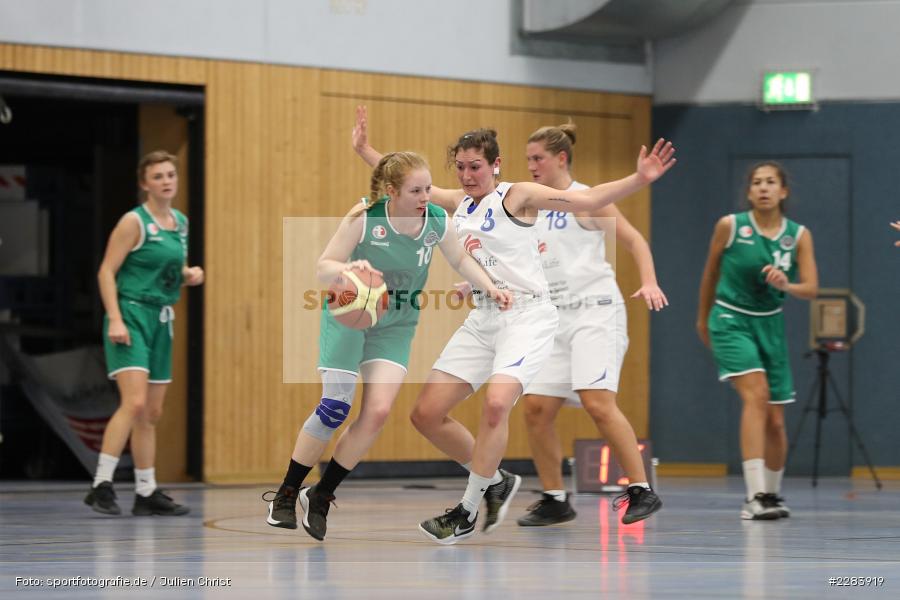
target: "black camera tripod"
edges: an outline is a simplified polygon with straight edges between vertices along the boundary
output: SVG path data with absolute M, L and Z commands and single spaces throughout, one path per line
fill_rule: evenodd
M 882 489 L 882 483 L 877 475 L 860 436 L 855 427 L 850 411 L 838 392 L 837 386 L 829 371 L 830 353 L 835 350 L 843 350 L 845 346 L 838 344 L 832 345 L 822 344 L 816 349 L 809 352 L 804 356 L 809 357 L 816 353 L 818 358 L 817 373 L 811 387 L 809 397 L 800 420 L 794 433 L 789 449 L 788 458 L 792 455 L 805 421 L 807 412 L 817 412 L 812 480 L 813 488 L 817 485 L 822 422 L 829 412 L 837 410 L 842 412 L 848 424 L 851 436 L 861 453 L 870 472 L 877 489 Z M 827 391 L 829 382 L 837 400 L 837 408 L 828 410 Z

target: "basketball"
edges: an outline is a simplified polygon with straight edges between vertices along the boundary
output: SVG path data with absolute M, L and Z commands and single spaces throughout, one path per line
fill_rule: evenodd
M 369 271 L 354 268 L 339 275 L 329 287 L 327 297 L 328 310 L 337 321 L 346 326 L 355 329 L 367 329 L 377 324 L 389 306 L 389 295 L 382 277 Z

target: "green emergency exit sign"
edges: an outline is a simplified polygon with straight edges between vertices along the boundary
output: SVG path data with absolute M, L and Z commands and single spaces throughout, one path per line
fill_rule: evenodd
M 778 72 L 766 72 L 763 77 L 762 104 L 764 109 L 809 108 L 815 108 L 812 87 L 813 83 L 811 71 L 780 71 Z

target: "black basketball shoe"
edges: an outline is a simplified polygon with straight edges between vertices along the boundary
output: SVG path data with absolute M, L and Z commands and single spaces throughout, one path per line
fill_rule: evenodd
M 617 511 L 627 503 L 628 506 L 621 520 L 622 524 L 631 524 L 646 519 L 662 507 L 662 503 L 660 499 L 652 490 L 639 486 L 629 486 L 626 492 L 614 499 L 613 504 L 613 509 Z
M 517 520 L 518 525 L 523 526 L 544 526 L 564 523 L 576 519 L 576 513 L 567 499 L 560 501 L 550 494 L 543 493 L 541 499 L 534 503 L 528 507 L 528 512 Z
M 304 515 L 302 522 L 304 528 L 309 535 L 320 541 L 324 540 L 327 528 L 327 515 L 329 510 L 330 504 L 334 502 L 336 496 L 317 493 L 314 487 L 305 487 L 300 490 L 299 497 L 300 502 Z
M 179 516 L 187 514 L 190 510 L 189 507 L 175 503 L 172 498 L 167 495 L 157 487 L 150 496 L 146 497 L 136 494 L 134 504 L 132 510 L 132 514 L 136 516 L 149 516 L 153 515 L 162 516 Z
M 784 498 L 774 493 L 765 493 L 763 496 L 763 503 L 768 506 L 773 507 L 777 510 L 780 518 L 789 518 L 791 512 L 789 508 L 785 503 Z
M 780 518 L 780 511 L 766 497 L 765 493 L 758 493 L 751 499 L 746 500 L 742 507 L 741 516 L 742 520 L 774 520 Z
M 447 509 L 444 514 L 420 523 L 419 528 L 428 538 L 440 544 L 446 545 L 453 544 L 474 534 L 476 520 L 469 521 L 470 513 L 463 508 L 462 503 L 451 509 Z
M 113 489 L 112 483 L 104 481 L 93 487 L 85 498 L 84 503 L 91 507 L 96 512 L 109 515 L 121 515 L 121 510 L 116 501 L 116 495 Z
M 297 529 L 296 505 L 298 494 L 297 488 L 282 484 L 277 492 L 267 491 L 262 495 L 262 499 L 268 503 L 268 515 L 266 520 L 269 525 L 276 527 L 291 529 Z M 267 500 L 266 495 L 275 493 L 275 496 L 271 500 Z
M 522 480 L 520 476 L 512 474 L 502 469 L 498 469 L 503 479 L 496 484 L 491 485 L 486 489 L 484 497 L 487 507 L 485 516 L 484 533 L 490 533 L 502 523 L 509 509 L 509 505 L 519 488 Z

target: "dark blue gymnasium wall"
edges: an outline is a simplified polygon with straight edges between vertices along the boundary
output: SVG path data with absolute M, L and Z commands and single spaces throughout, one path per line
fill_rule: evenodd
M 762 112 L 752 106 L 661 106 L 653 109 L 653 134 L 673 140 L 677 148 L 678 166 L 653 188 L 652 243 L 659 279 L 671 306 L 653 317 L 651 332 L 651 432 L 656 453 L 663 462 L 727 463 L 733 473 L 739 467 L 738 428 L 740 401 L 729 385 L 718 382 L 712 358 L 695 333 L 698 290 L 712 229 L 720 216 L 746 208 L 742 184 L 747 165 L 768 157 L 784 161 L 793 177 L 788 215 L 808 226 L 814 237 L 821 287 L 850 287 L 866 303 L 866 334 L 850 353 L 836 354 L 831 358 L 834 383 L 850 411 L 874 465 L 900 466 L 900 249 L 892 245 L 897 236 L 888 223 L 900 219 L 900 104 L 864 103 L 823 104 L 817 112 Z M 789 298 L 785 307 L 798 402 L 786 408 L 789 436 L 803 423 L 788 473 L 811 473 L 816 415 L 805 411 L 815 373 L 815 360 L 803 358 L 808 334 L 808 303 Z M 840 475 L 866 463 L 849 435 L 847 422 L 840 413 L 830 413 L 823 422 L 820 474 Z M 831 409 L 838 405 L 832 388 L 828 392 Z

